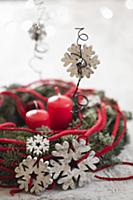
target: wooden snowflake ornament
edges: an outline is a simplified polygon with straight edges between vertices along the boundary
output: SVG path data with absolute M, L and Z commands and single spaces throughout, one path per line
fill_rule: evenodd
M 29 150 L 29 152 L 34 154 L 35 155 L 40 156 L 38 155 L 44 154 L 49 151 L 49 140 L 43 136 L 38 134 L 39 135 L 34 135 L 34 136 L 27 139 L 26 147 L 27 149 L 27 153 Z
M 34 158 L 33 158 L 30 156 L 27 157 L 27 158 L 23 160 L 15 170 L 16 174 L 17 182 L 19 184 L 19 188 L 22 189 L 24 189 L 27 193 L 29 190 L 29 192 L 38 194 L 43 191 L 51 184 L 52 184 L 52 179 L 50 174 L 48 164 L 49 166 L 49 162 L 47 161 L 44 162 L 43 159 L 41 159 L 38 161 L 36 157 Z
M 89 46 L 83 45 L 83 48 L 81 48 L 81 45 L 76 44 L 72 44 L 70 48 L 68 48 L 68 52 L 65 53 L 63 58 L 62 59 L 63 63 L 64 61 L 64 67 L 68 67 L 67 71 L 71 73 L 70 74 L 71 77 L 76 76 L 78 78 L 80 78 L 80 76 L 90 78 L 90 75 L 94 73 L 94 69 L 96 69 L 98 64 L 100 64 L 100 60 L 99 62 L 98 57 L 92 49 L 92 46 Z
M 95 164 L 96 165 L 99 161 L 99 158 L 95 157 L 95 152 L 91 150 L 90 146 L 86 144 L 86 141 L 82 139 L 79 142 L 75 139 L 73 139 L 72 142 L 71 146 L 68 141 L 64 141 L 63 144 L 56 143 L 55 148 L 56 150 L 52 152 L 52 155 L 56 158 L 49 161 L 51 165 L 50 170 L 53 175 L 53 179 L 55 179 L 59 185 L 60 184 L 61 184 L 63 189 L 66 190 L 69 188 L 74 189 L 76 185 L 77 182 L 79 186 L 83 186 L 87 180 L 87 174 L 89 170 L 95 170 L 96 168 Z M 81 159 L 86 152 L 87 152 L 89 151 L 88 157 L 82 161 L 78 163 L 77 161 Z

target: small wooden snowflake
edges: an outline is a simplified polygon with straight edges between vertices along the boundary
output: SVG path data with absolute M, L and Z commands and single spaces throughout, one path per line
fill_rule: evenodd
M 29 153 L 33 153 L 33 154 L 38 156 L 45 153 L 49 151 L 49 140 L 43 136 L 38 134 L 39 135 L 34 135 L 34 136 L 27 139 L 26 148 L 27 146 L 27 151 L 31 152 Z

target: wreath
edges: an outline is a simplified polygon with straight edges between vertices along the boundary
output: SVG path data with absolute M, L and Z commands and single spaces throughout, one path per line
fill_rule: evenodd
M 60 105 L 61 101 L 73 99 L 73 93 L 76 87 L 72 82 L 67 82 L 60 80 L 40 80 L 25 86 L 16 85 L 12 85 L 2 92 L 1 91 L 0 120 L 0 187 L 14 187 L 19 188 L 20 191 L 24 190 L 30 192 L 39 193 L 47 188 L 57 185 L 61 185 L 64 190 L 78 186 L 82 186 L 87 182 L 92 180 L 92 174 L 96 178 L 103 178 L 96 175 L 94 173 L 106 167 L 122 163 L 117 157 L 128 141 L 128 137 L 126 125 L 126 121 L 131 119 L 132 117 L 130 112 L 121 111 L 118 104 L 115 100 L 106 97 L 103 91 L 99 91 L 92 89 L 79 89 L 80 95 L 74 98 L 73 107 L 71 111 L 72 118 L 65 129 L 61 126 L 67 125 L 63 123 L 67 116 L 56 116 L 62 109 L 66 110 L 66 115 L 68 115 L 68 108 L 66 104 Z M 48 114 L 47 109 L 53 99 L 53 103 L 55 103 L 56 115 L 52 116 L 52 124 L 50 125 L 42 114 Z M 84 96 L 88 98 L 88 105 L 85 101 Z M 60 92 L 60 94 L 57 94 L 57 87 Z M 56 122 L 58 125 L 58 131 L 56 126 Z M 59 124 L 57 120 L 60 118 Z M 59 101 L 57 106 L 57 100 Z M 29 117 L 27 121 L 27 116 Z M 61 127 L 59 131 L 59 126 Z

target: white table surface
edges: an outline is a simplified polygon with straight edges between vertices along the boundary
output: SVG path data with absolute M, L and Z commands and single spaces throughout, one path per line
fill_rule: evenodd
M 46 0 L 46 4 L 50 17 L 50 21 L 46 22 L 48 35 L 47 41 L 49 46 L 49 49 L 42 62 L 38 63 L 37 67 L 43 71 L 43 78 L 61 78 L 66 80 L 77 81 L 71 78 L 62 66 L 61 59 L 68 46 L 76 40 L 76 34 L 75 27 L 86 27 L 85 31 L 89 34 L 89 38 L 88 45 L 93 44 L 95 50 L 99 56 L 101 61 L 100 65 L 90 80 L 84 80 L 81 85 L 81 86 L 105 90 L 108 96 L 112 97 L 118 100 L 122 109 L 133 111 L 133 29 L 133 9 L 127 9 L 133 7 L 133 5 L 129 1 L 125 4 L 126 0 Z M 29 60 L 33 54 L 33 42 L 29 37 L 27 30 L 36 17 L 35 14 L 35 8 L 31 1 L 4 1 L 0 1 L 0 86 L 7 85 L 14 82 L 25 83 L 38 79 L 38 76 L 32 71 L 28 65 Z M 20 194 L 12 198 L 7 195 L 3 195 L 7 192 L 0 189 L 0 199 L 4 200 L 9 199 L 35 199 L 40 200 L 49 199 L 53 200 L 58 199 L 72 199 L 93 200 L 112 199 L 112 194 L 114 199 L 124 199 L 133 200 L 133 184 L 132 180 L 121 185 L 121 183 L 105 183 L 97 181 L 84 188 L 66 192 L 60 191 L 47 192 L 41 197 L 34 197 L 30 195 L 24 196 Z M 123 155 L 133 161 L 132 153 L 133 139 L 132 129 L 133 131 L 133 123 L 129 122 L 129 130 L 131 137 L 131 143 Z M 108 12 L 102 13 L 108 9 L 104 9 L 106 8 L 110 9 L 109 14 L 110 19 L 107 19 L 108 15 Z M 114 189 L 114 184 L 116 185 L 116 191 L 110 189 L 112 186 Z M 111 18 L 110 14 L 113 15 Z

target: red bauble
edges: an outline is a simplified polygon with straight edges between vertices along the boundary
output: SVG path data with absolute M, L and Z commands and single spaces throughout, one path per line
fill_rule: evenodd
M 44 111 L 45 108 L 43 102 L 39 100 L 32 100 L 34 101 L 29 101 L 26 105 L 26 111 L 29 111 L 35 109 L 43 109 Z
M 48 111 L 50 119 L 50 128 L 54 130 L 62 130 L 67 128 L 72 119 L 72 112 L 73 104 L 72 100 L 68 97 L 63 95 L 55 95 L 57 96 L 53 96 L 48 99 Z
M 35 110 L 31 110 L 26 113 L 25 119 L 26 123 L 29 128 L 34 129 L 38 128 L 42 126 L 49 126 L 49 115 L 47 111 L 40 109 L 41 110 L 37 109 L 33 109 Z

